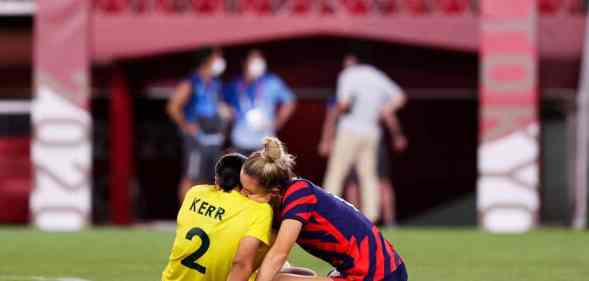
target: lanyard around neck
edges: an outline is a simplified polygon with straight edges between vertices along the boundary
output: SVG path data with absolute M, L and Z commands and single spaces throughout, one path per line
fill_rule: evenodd
M 201 79 L 199 79 L 197 84 L 196 82 L 197 90 L 197 96 L 201 96 L 206 97 L 207 95 L 208 90 L 210 90 L 213 86 L 214 88 L 214 82 L 215 81 L 211 80 L 207 83 Z M 218 101 L 217 92 L 215 91 L 210 95 L 213 100 L 216 103 Z
M 262 78 L 259 78 L 252 82 L 254 89 L 254 94 L 251 98 L 247 90 L 249 88 L 243 80 L 239 82 L 238 87 L 238 92 L 240 108 L 245 111 L 248 111 L 260 105 L 261 101 L 262 89 L 261 91 Z

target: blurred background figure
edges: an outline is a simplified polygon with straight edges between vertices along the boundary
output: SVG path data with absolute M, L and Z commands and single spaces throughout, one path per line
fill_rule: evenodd
M 336 108 L 327 119 L 332 125 L 337 119 L 338 123 L 334 140 L 328 137 L 324 138 L 320 144 L 320 152 L 325 155 L 327 151 L 331 150 L 324 185 L 332 194 L 341 195 L 345 178 L 353 165 L 358 175 L 360 187 L 362 191 L 361 208 L 364 214 L 373 221 L 377 221 L 380 202 L 378 191 L 377 158 L 380 135 L 379 120 L 383 118 L 388 127 L 393 129 L 398 122 L 391 118 L 395 112 L 405 104 L 405 96 L 399 87 L 382 72 L 371 65 L 363 63 L 365 59 L 359 59 L 356 54 L 345 55 L 344 62 L 344 69 L 338 77 L 336 99 Z M 403 138 L 399 138 L 399 147 L 403 146 Z M 328 124 L 328 128 L 335 126 Z M 329 128 L 326 134 L 331 135 L 329 131 Z
M 205 48 L 197 52 L 194 57 L 197 67 L 191 75 L 177 86 L 175 93 L 170 99 L 167 106 L 167 111 L 172 120 L 176 123 L 182 134 L 184 154 L 184 174 L 179 186 L 179 200 L 182 201 L 187 190 L 193 185 L 214 182 L 214 166 L 221 152 L 226 124 L 230 117 L 229 108 L 222 99 L 222 84 L 218 76 L 224 72 L 226 65 L 220 49 Z
M 388 226 L 396 226 L 397 224 L 396 213 L 397 201 L 395 193 L 395 189 L 392 182 L 391 168 L 391 149 L 396 153 L 400 153 L 406 150 L 408 143 L 407 139 L 403 132 L 402 127 L 397 116 L 395 115 L 385 114 L 383 117 L 384 122 L 388 131 L 388 135 L 391 138 L 389 143 L 385 138 L 381 138 L 378 149 L 378 158 L 377 170 L 379 181 L 381 196 L 381 214 L 382 224 Z
M 243 65 L 243 73 L 226 87 L 225 92 L 226 100 L 231 106 L 235 114 L 234 125 L 231 134 L 231 142 L 234 149 L 238 152 L 247 155 L 260 148 L 264 137 L 269 136 L 275 136 L 277 130 L 283 127 L 294 111 L 296 106 L 296 97 L 280 77 L 267 71 L 267 63 L 261 51 L 257 50 L 251 50 L 248 55 Z
M 395 189 L 393 185 L 391 172 L 392 168 L 391 157 L 392 152 L 396 153 L 400 153 L 406 150 L 408 143 L 407 139 L 403 132 L 400 122 L 396 114 L 391 116 L 385 124 L 388 131 L 382 136 L 390 136 L 390 143 L 386 138 L 381 137 L 378 147 L 377 166 L 377 174 L 379 179 L 380 205 L 380 223 L 385 226 L 397 226 Z M 336 120 L 335 121 L 336 113 L 335 100 L 333 99 L 328 102 L 319 149 L 319 154 L 323 157 L 328 157 L 331 151 L 331 145 L 333 142 Z M 344 198 L 355 206 L 361 208 L 361 193 L 358 187 L 358 177 L 356 171 L 352 170 L 345 181 L 344 193 Z

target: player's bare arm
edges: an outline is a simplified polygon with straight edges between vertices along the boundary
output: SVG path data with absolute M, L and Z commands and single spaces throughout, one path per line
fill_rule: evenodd
M 328 107 L 327 109 L 326 116 L 324 121 L 322 133 L 320 142 L 318 150 L 320 155 L 325 157 L 329 155 L 333 142 L 335 135 L 335 130 L 337 118 L 337 111 L 335 107 Z
M 404 151 L 407 146 L 407 139 L 403 132 L 402 127 L 398 118 L 396 114 L 382 114 L 381 118 L 383 119 L 385 125 L 389 132 L 392 139 L 392 143 L 394 150 L 399 151 Z
M 382 113 L 383 114 L 393 114 L 405 105 L 407 101 L 406 96 L 402 94 L 401 94 L 393 96 L 389 99 L 387 103 L 384 107 Z
M 287 103 L 282 105 L 279 109 L 277 114 L 276 123 L 276 130 L 280 130 L 289 119 L 294 112 L 296 108 L 296 101 L 291 101 Z
M 297 239 L 302 227 L 302 223 L 296 220 L 289 219 L 282 221 L 276 240 L 265 257 L 257 276 L 256 281 L 272 281 L 273 279 L 280 270 L 287 259 L 289 253 Z
M 191 86 L 189 81 L 182 81 L 177 87 L 174 95 L 170 99 L 167 104 L 167 112 L 170 117 L 185 133 L 190 134 L 195 134 L 198 128 L 195 124 L 190 124 L 185 118 L 184 114 L 182 110 L 184 106 L 189 100 L 191 93 Z
M 259 247 L 263 245 L 259 240 L 253 237 L 247 236 L 241 239 L 238 250 L 233 260 L 231 270 L 228 276 L 227 281 L 247 281 L 249 277 L 252 273 L 256 267 L 255 262 Z

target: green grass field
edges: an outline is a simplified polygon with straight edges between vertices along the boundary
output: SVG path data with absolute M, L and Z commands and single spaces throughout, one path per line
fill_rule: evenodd
M 491 235 L 472 229 L 401 229 L 397 230 L 385 230 L 385 236 L 397 246 L 407 265 L 411 281 L 558 281 L 589 281 L 589 233 L 557 229 L 543 229 L 524 235 Z M 74 277 L 94 281 L 158 281 L 174 237 L 172 232 L 131 229 L 98 228 L 77 233 L 45 233 L 27 228 L 1 227 L 0 232 L 0 281 L 54 281 L 56 277 Z M 290 259 L 293 264 L 312 268 L 323 274 L 330 268 L 326 264 L 297 249 Z

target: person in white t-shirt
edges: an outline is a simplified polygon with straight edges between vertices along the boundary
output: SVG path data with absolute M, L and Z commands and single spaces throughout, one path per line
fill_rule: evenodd
M 405 95 L 399 86 L 390 79 L 384 73 L 373 66 L 361 63 L 355 55 L 347 55 L 344 59 L 344 69 L 339 75 L 337 84 L 336 103 L 336 115 L 333 119 L 338 121 L 334 143 L 322 143 L 323 148 L 332 147 L 328 163 L 324 186 L 330 192 L 336 195 L 341 195 L 345 179 L 351 168 L 355 166 L 359 179 L 359 183 L 362 193 L 362 212 L 374 222 L 378 217 L 379 209 L 379 182 L 377 172 L 377 155 L 379 141 L 381 137 L 380 120 L 384 120 L 387 127 L 393 126 L 395 120 L 393 119 L 394 113 L 404 105 L 406 101 Z

